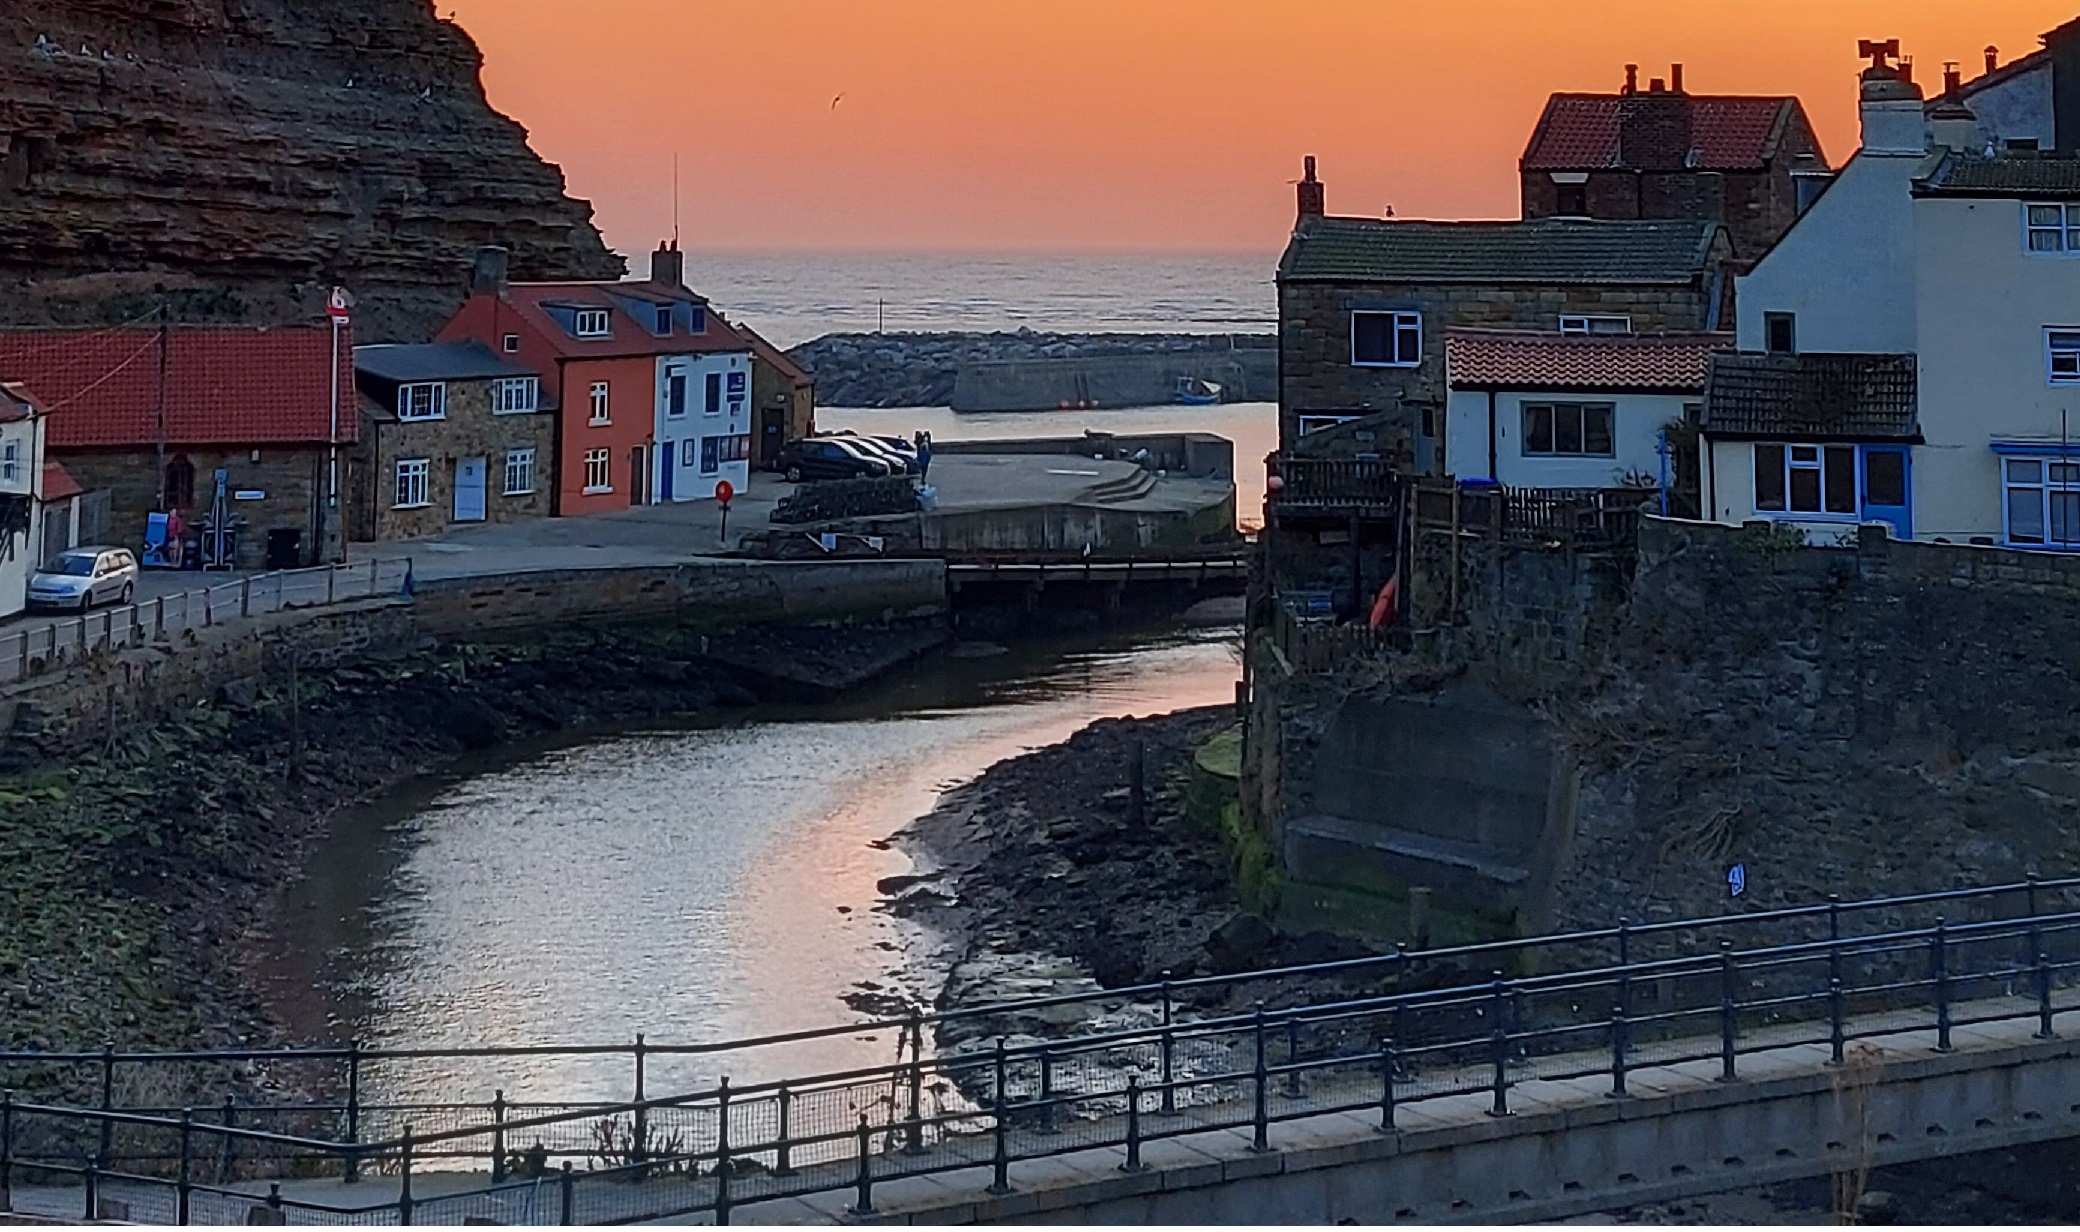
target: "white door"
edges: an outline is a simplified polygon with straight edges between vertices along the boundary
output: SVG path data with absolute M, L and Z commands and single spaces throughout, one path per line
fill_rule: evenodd
M 484 521 L 486 516 L 487 461 L 483 456 L 458 459 L 456 470 L 454 520 L 460 522 Z

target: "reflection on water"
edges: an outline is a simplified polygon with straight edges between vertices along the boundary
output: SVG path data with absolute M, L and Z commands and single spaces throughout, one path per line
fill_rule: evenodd
M 313 985 L 334 1033 L 376 1045 L 454 1048 L 619 1042 L 688 1043 L 833 1025 L 856 1017 L 838 998 L 862 979 L 886 984 L 925 939 L 873 910 L 878 879 L 908 871 L 908 859 L 876 844 L 931 808 L 939 792 L 1018 752 L 1057 741 L 1098 717 L 1230 702 L 1239 671 L 1228 636 L 934 661 L 873 692 L 824 708 L 760 708 L 725 724 L 619 733 L 530 751 L 414 786 L 341 817 L 293 900 L 281 999 L 310 1016 Z M 626 1056 L 584 1062 L 463 1061 L 370 1080 L 385 1095 L 484 1097 L 496 1086 L 515 1099 L 628 1098 L 632 1073 Z M 793 1046 L 726 1063 L 739 1084 L 802 1070 L 888 1063 L 896 1041 L 864 1035 Z M 712 1082 L 720 1060 L 655 1058 L 650 1065 L 651 1094 Z

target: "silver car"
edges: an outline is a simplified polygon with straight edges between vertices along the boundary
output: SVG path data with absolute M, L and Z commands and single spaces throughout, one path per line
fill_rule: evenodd
M 138 560 L 130 550 L 114 547 L 83 547 L 67 551 L 30 578 L 28 601 L 31 606 L 75 609 L 83 613 L 100 604 L 110 602 L 126 605 L 132 601 L 139 572 Z

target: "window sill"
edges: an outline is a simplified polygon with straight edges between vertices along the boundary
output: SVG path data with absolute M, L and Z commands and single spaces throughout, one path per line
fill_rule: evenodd
M 429 415 L 425 416 L 399 417 L 397 421 L 401 424 L 410 424 L 440 422 L 445 421 L 446 415 Z
M 1859 515 L 1853 514 L 1809 512 L 1792 512 L 1765 510 L 1756 510 L 1754 516 L 1768 520 L 1777 521 L 1850 525 L 1860 525 L 1866 520 Z
M 1562 462 L 1583 461 L 1615 461 L 1615 453 L 1527 453 L 1519 455 L 1524 460 L 1530 462 L 1558 461 Z
M 1422 360 L 1412 363 L 1390 362 L 1374 362 L 1353 360 L 1350 365 L 1357 368 L 1414 370 L 1422 367 Z
M 535 490 L 530 489 L 518 491 L 506 491 L 501 494 L 505 497 L 514 498 L 530 497 L 535 494 Z
M 610 419 L 601 419 L 596 418 L 588 420 L 588 426 L 593 427 L 598 427 L 611 426 L 612 422 Z
M 517 416 L 538 414 L 542 412 L 540 407 L 521 410 L 493 410 L 492 415 L 497 416 Z
M 412 504 L 399 504 L 393 505 L 393 512 L 407 512 L 432 508 L 432 502 L 423 502 Z
M 612 494 L 615 489 L 610 486 L 605 487 L 589 487 L 582 489 L 582 495 L 588 496 Z

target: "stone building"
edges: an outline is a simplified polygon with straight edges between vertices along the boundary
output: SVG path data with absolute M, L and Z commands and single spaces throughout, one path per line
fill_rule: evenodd
M 1656 78 L 1642 91 L 1636 65 L 1628 65 L 1625 86 L 1618 94 L 1557 93 L 1551 96 L 1520 161 L 1523 218 L 1580 217 L 1607 220 L 1684 219 L 1719 222 L 1728 229 L 1735 257 L 1748 262 L 1762 255 L 1794 221 L 1801 206 L 1801 182 L 1807 199 L 1825 183 L 1827 167 L 1817 136 L 1797 97 L 1693 95 L 1686 92 L 1680 63 L 1666 80 Z
M 335 336 L 329 327 L 176 326 L 166 329 L 0 330 L 0 376 L 30 385 L 50 410 L 46 452 L 87 491 L 108 493 L 108 540 L 133 547 L 142 544 L 148 513 L 177 509 L 192 533 L 209 524 L 221 485 L 223 515 L 236 540 L 233 565 L 244 568 L 299 566 L 325 559 L 338 527 L 333 474 L 345 485 L 345 455 L 357 436 L 350 335 L 341 330 L 338 368 L 333 367 Z
M 1709 220 L 1606 221 L 1558 218 L 1511 222 L 1440 222 L 1329 216 L 1311 158 L 1300 188 L 1300 216 L 1279 268 L 1282 451 L 1308 453 L 1351 433 L 1330 430 L 1365 419 L 1414 442 L 1406 463 L 1426 472 L 1438 470 L 1446 385 L 1444 334 L 1454 326 L 1507 326 L 1567 333 L 1701 333 L 1718 331 L 1731 316 L 1730 239 L 1724 226 Z
M 354 352 L 361 421 L 348 533 L 359 542 L 434 536 L 458 524 L 511 522 L 548 516 L 555 483 L 554 416 L 542 406 L 539 375 L 473 343 L 363 346 Z
M 777 469 L 780 453 L 788 443 L 813 435 L 815 418 L 815 388 L 810 374 L 756 331 L 741 323 L 733 323 L 733 327 L 752 349 L 752 388 L 756 435 L 753 462 L 760 469 Z

